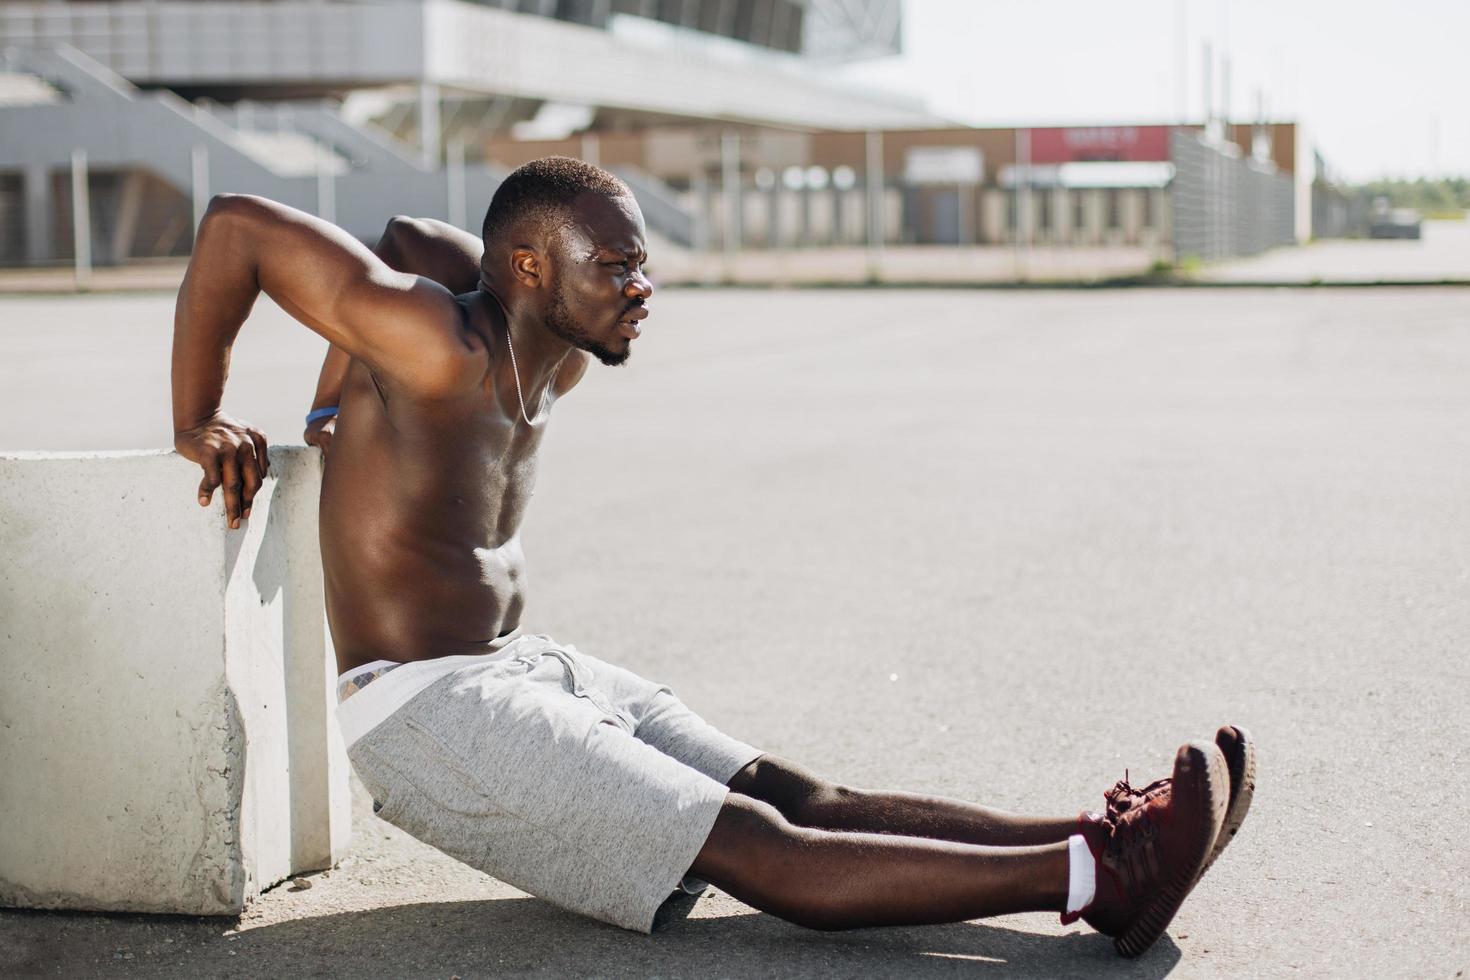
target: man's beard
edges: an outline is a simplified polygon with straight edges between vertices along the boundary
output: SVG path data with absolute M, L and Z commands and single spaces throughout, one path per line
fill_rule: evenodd
M 567 305 L 560 284 L 555 287 L 550 307 L 544 324 L 552 334 L 574 346 L 593 355 L 604 365 L 617 366 L 626 362 L 631 354 L 631 344 L 620 351 L 614 351 L 590 337 L 579 328 Z

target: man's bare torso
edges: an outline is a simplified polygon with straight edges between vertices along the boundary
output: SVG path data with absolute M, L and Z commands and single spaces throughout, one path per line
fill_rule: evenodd
M 518 627 L 525 600 L 525 559 L 518 534 L 533 488 L 544 417 L 531 426 L 502 410 L 488 377 L 479 389 L 451 399 L 419 404 L 381 388 L 365 364 L 354 360 L 343 388 L 340 418 L 325 471 L 321 500 L 320 532 L 328 617 L 341 670 L 380 659 L 402 661 L 485 652 L 496 638 Z

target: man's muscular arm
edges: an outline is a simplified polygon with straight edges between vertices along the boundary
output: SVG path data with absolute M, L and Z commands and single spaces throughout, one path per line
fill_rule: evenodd
M 483 371 L 486 351 L 476 335 L 464 329 L 460 310 L 453 294 L 430 280 L 391 270 L 363 246 L 336 227 L 293 209 L 257 197 L 227 195 L 214 198 L 199 228 L 195 248 L 177 301 L 172 366 L 173 408 L 176 450 L 204 468 L 198 501 L 207 506 L 216 487 L 223 487 L 228 521 L 233 528 L 245 516 L 267 470 L 265 437 L 248 425 L 223 413 L 220 408 L 231 346 L 260 291 L 269 295 L 277 304 L 349 356 L 363 359 L 387 383 L 426 400 L 445 396 L 474 384 Z
M 483 246 L 481 239 L 452 225 L 434 220 L 396 216 L 391 219 L 373 252 L 389 268 L 430 279 L 457 295 L 474 290 L 478 284 Z M 311 410 L 338 406 L 351 357 L 338 347 L 330 346 L 323 364 Z M 308 423 L 303 440 L 327 453 L 335 430 L 335 416 Z

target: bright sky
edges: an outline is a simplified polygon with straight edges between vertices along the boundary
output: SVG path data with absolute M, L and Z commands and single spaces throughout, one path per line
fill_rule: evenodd
M 922 95 L 934 109 L 966 122 L 988 125 L 1171 121 L 1179 116 L 1177 53 L 1181 10 L 1188 39 L 1187 102 L 1190 119 L 1204 115 L 1203 43 L 1229 51 L 1231 63 L 1230 108 L 1235 119 L 1248 119 L 1255 111 L 1257 90 L 1263 91 L 1269 117 L 1305 123 L 1309 139 L 1339 175 L 1354 182 L 1381 176 L 1470 175 L 1470 0 L 998 0 L 905 0 L 905 54 L 850 69 L 852 78 Z M 1222 88 L 1217 68 L 1214 88 Z

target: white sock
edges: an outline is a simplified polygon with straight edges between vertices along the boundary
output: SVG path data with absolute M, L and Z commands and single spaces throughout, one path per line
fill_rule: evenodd
M 1085 839 L 1079 834 L 1068 837 L 1069 861 L 1069 885 L 1067 902 L 1065 912 L 1071 914 L 1081 911 L 1091 904 L 1095 896 L 1096 886 L 1096 861 Z

